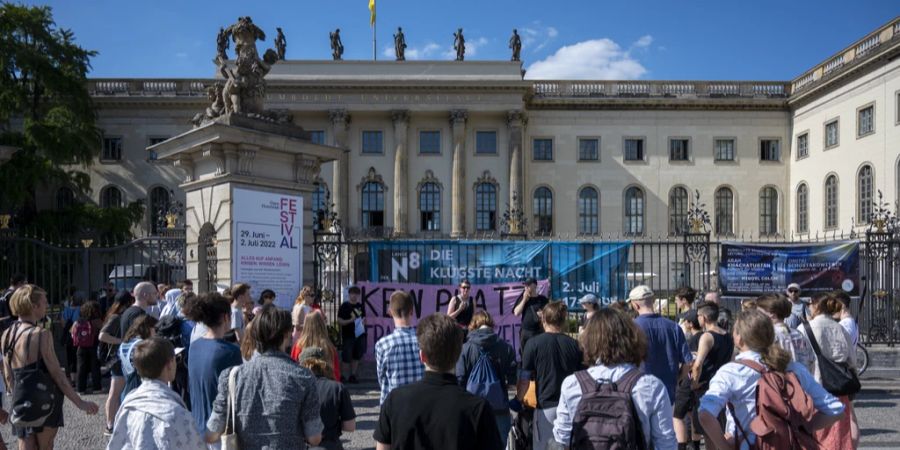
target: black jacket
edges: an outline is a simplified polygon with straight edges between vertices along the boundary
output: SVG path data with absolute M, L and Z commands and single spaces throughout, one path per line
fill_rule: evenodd
M 517 378 L 517 363 L 515 357 L 515 352 L 511 345 L 501 339 L 491 329 L 481 328 L 470 332 L 462 349 L 456 368 L 456 374 L 461 386 L 466 387 L 468 377 L 481 354 L 481 349 L 484 348 L 490 356 L 495 372 L 503 384 L 503 389 L 507 391 L 508 385 L 515 385 Z

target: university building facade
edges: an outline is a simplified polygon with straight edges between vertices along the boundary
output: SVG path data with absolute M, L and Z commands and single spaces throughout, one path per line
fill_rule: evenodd
M 710 214 L 714 236 L 777 236 L 793 238 L 866 227 L 878 190 L 892 206 L 900 195 L 900 20 L 896 18 L 791 81 L 608 81 L 524 80 L 521 62 L 493 61 L 281 61 L 268 74 L 267 108 L 288 110 L 315 142 L 345 148 L 343 159 L 322 165 L 318 192 L 307 211 L 317 210 L 330 201 L 349 233 L 433 238 L 499 235 L 503 216 L 509 205 L 522 205 L 529 235 L 567 237 L 629 236 L 635 238 L 679 234 L 695 191 Z M 39 208 L 59 208 L 75 200 L 115 206 L 143 198 L 147 205 L 146 231 L 157 231 L 161 206 L 185 195 L 177 188 L 186 175 L 178 166 L 156 161 L 146 147 L 191 129 L 190 118 L 207 106 L 206 88 L 214 79 L 91 79 L 89 83 L 104 134 L 100 158 L 90 169 L 92 193 L 89 199 L 77 199 L 69 187 L 50 188 L 39 200 Z

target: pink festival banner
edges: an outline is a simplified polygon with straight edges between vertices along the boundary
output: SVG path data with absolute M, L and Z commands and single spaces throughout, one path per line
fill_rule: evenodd
M 458 286 L 433 285 L 409 283 L 362 282 L 358 284 L 361 291 L 361 300 L 365 308 L 367 340 L 367 352 L 364 358 L 374 360 L 375 344 L 379 339 L 393 332 L 394 326 L 390 313 L 390 297 L 393 292 L 400 290 L 408 292 L 411 296 L 414 304 L 413 327 L 422 318 L 437 312 L 446 313 L 451 298 L 457 294 Z M 489 312 L 495 322 L 495 330 L 499 336 L 518 350 L 521 319 L 512 313 L 516 301 L 522 294 L 524 287 L 522 283 L 497 283 L 495 284 L 472 284 L 471 295 L 477 309 L 484 309 Z M 538 280 L 538 292 L 546 296 L 549 289 L 549 280 Z

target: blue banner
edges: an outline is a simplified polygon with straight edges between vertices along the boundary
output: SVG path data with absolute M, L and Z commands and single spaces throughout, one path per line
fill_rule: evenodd
M 800 244 L 751 244 L 732 242 L 723 242 L 718 273 L 719 283 L 724 295 L 739 296 L 752 296 L 776 292 L 784 292 L 788 284 L 795 283 L 800 285 L 803 297 L 818 292 L 843 290 L 852 295 L 859 295 L 859 241 L 840 241 L 839 242 Z
M 435 240 L 431 241 L 382 241 L 369 243 L 369 280 L 378 282 L 415 283 L 453 286 L 465 278 L 473 284 L 483 284 L 521 282 L 527 278 L 550 281 L 549 297 L 555 300 L 565 300 L 571 309 L 579 309 L 578 299 L 589 292 L 597 295 L 604 304 L 626 298 L 626 268 L 630 242 L 574 242 L 512 241 L 508 242 Z

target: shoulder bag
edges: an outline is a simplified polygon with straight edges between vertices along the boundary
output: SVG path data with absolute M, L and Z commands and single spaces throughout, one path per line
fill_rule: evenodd
M 228 380 L 228 390 L 227 411 L 225 430 L 221 437 L 221 450 L 241 450 L 238 441 L 238 437 L 235 431 L 236 423 L 236 404 L 235 381 L 237 366 L 230 369 Z

